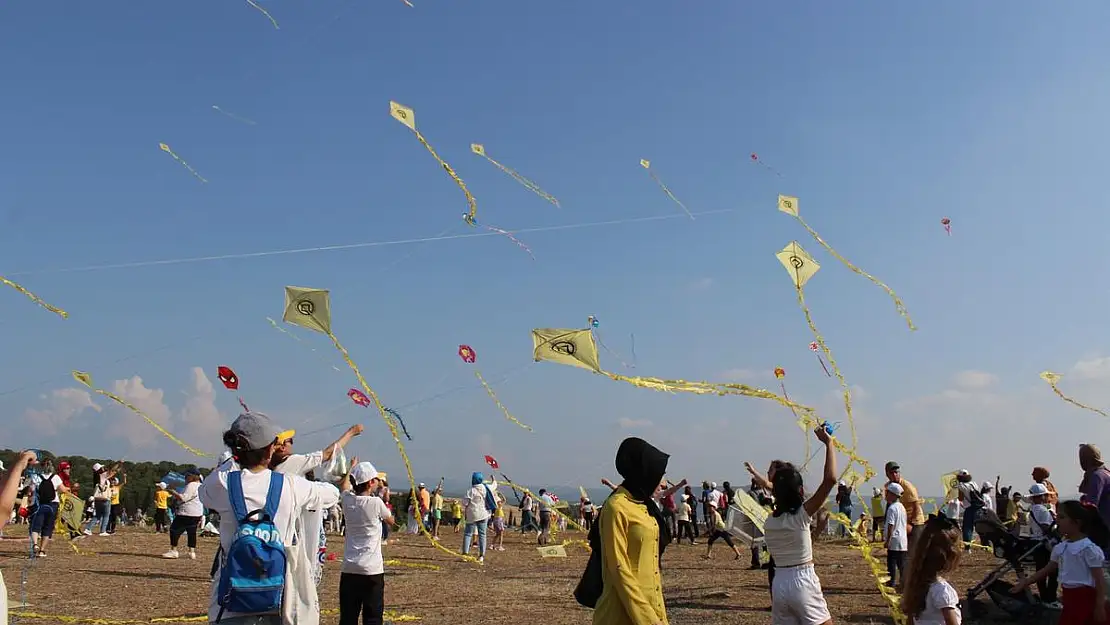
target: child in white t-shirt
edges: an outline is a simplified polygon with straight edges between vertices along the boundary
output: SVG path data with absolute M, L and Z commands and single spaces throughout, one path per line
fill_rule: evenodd
M 339 592 L 341 623 L 358 623 L 360 612 L 365 623 L 381 623 L 384 617 L 384 565 L 381 548 L 383 523 L 391 524 L 394 520 L 382 499 L 371 494 L 381 485 L 378 473 L 370 462 L 360 462 L 355 464 L 340 485 L 343 514 L 345 521 L 346 537 Z
M 887 585 L 893 588 L 899 588 L 899 581 L 904 585 L 905 566 L 908 549 L 908 542 L 907 515 L 906 510 L 900 499 L 904 492 L 902 486 L 896 482 L 890 482 L 886 488 L 885 498 L 888 505 L 885 518 L 886 525 L 884 546 L 887 551 L 887 565 L 889 578 Z
M 1107 622 L 1107 598 L 1103 570 L 1105 555 L 1099 544 L 1107 544 L 1108 532 L 1097 509 L 1074 500 L 1058 503 L 1057 527 L 1065 540 L 1052 549 L 1050 562 L 1034 574 L 1013 587 L 1012 592 L 1017 593 L 1022 592 L 1030 585 L 1052 575 L 1057 575 L 1062 589 L 1062 610 L 1059 621 L 1061 625 L 1081 625 Z
M 941 514 L 931 515 L 921 531 L 921 535 L 915 538 L 916 547 L 905 577 L 900 608 L 908 616 L 910 625 L 961 625 L 962 619 L 958 592 L 941 576 L 957 569 L 962 550 L 961 530 L 952 520 Z

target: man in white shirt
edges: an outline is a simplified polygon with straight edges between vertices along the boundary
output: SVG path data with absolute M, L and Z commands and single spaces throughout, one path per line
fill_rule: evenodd
M 326 462 L 330 461 L 338 448 L 344 447 L 356 436 L 362 433 L 364 426 L 360 424 L 352 425 L 339 439 L 323 450 L 307 454 L 292 454 L 295 429 L 278 433 L 270 468 L 279 473 L 304 477 Z M 324 531 L 324 519 L 325 509 L 308 509 L 302 516 L 298 529 L 299 543 L 305 546 L 305 551 L 315 560 L 314 581 L 318 587 L 322 577 L 324 560 L 326 556 L 326 535 Z
M 305 545 L 296 541 L 296 526 L 301 515 L 308 509 L 322 510 L 339 502 L 338 488 L 326 483 L 310 482 L 299 476 L 285 475 L 282 492 L 273 521 L 281 536 L 287 558 L 282 613 L 262 616 L 245 616 L 230 612 L 223 613 L 221 625 L 274 625 L 278 624 L 319 625 L 319 602 L 315 587 L 312 583 L 311 559 L 303 551 Z M 222 438 L 232 448 L 242 471 L 225 469 L 212 472 L 203 482 L 199 491 L 202 504 L 221 516 L 220 544 L 225 555 L 237 537 L 239 521 L 233 511 L 228 490 L 229 474 L 240 472 L 245 507 L 248 512 L 265 508 L 272 472 L 269 467 L 278 434 L 268 417 L 261 413 L 245 412 L 238 417 Z M 218 569 L 210 591 L 209 622 L 215 622 L 221 613 L 217 594 L 219 573 Z
M 886 526 L 884 547 L 887 551 L 887 563 L 889 578 L 887 585 L 893 588 L 900 588 L 904 581 L 904 572 L 906 556 L 908 551 L 908 524 L 906 510 L 900 499 L 904 492 L 902 486 L 895 482 L 890 482 L 886 487 L 886 493 L 885 497 L 888 505 L 885 518 Z

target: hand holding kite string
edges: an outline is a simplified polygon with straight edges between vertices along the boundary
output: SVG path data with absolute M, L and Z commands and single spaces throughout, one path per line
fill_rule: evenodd
M 495 160 L 487 154 L 483 145 L 479 144 L 471 144 L 471 149 L 473 153 L 483 157 L 519 183 L 537 195 L 560 208 L 559 202 L 555 197 L 545 192 L 537 185 L 514 170 L 503 165 Z
M 476 367 L 474 373 L 492 400 L 503 413 L 506 418 L 512 422 L 529 431 L 533 431 L 533 428 L 523 423 L 513 416 L 498 398 L 493 390 L 485 380 L 478 369 Z M 458 349 L 458 354 L 465 364 L 474 364 L 476 361 L 476 352 L 469 345 L 461 344 Z
M 1106 417 L 1110 417 L 1107 413 L 1101 410 L 1081 403 L 1067 396 L 1060 391 L 1057 385 L 1062 376 L 1059 374 L 1049 371 L 1045 371 L 1040 374 L 1041 378 L 1047 382 L 1055 393 L 1063 400 L 1076 406 L 1096 413 Z
M 3 284 L 21 293 L 36 304 L 58 315 L 64 319 L 68 317 L 68 312 L 59 308 L 52 306 L 33 293 L 29 291 L 19 284 L 12 281 L 0 275 L 0 284 Z
M 330 305 L 330 295 L 327 290 L 287 286 L 285 290 L 285 307 L 283 317 L 285 322 L 300 326 L 327 335 L 355 375 L 364 393 L 378 410 L 380 415 L 392 434 L 404 465 L 410 484 L 410 495 L 415 500 L 417 495 L 415 479 L 410 460 L 398 435 L 396 426 L 390 417 L 390 413 L 367 382 L 348 352 L 331 330 Z M 433 547 L 469 562 L 478 563 L 477 558 L 453 551 L 434 540 L 421 519 L 419 529 Z
M 468 189 L 466 185 L 449 164 L 444 161 L 424 137 L 416 128 L 414 110 L 396 102 L 390 100 L 390 115 L 411 130 L 419 141 L 431 154 L 444 170 L 464 193 L 469 210 L 464 216 L 464 221 L 471 225 L 475 225 L 477 204 L 475 199 Z
M 903 302 L 891 288 L 875 277 L 853 264 L 840 254 L 821 238 L 819 234 L 810 227 L 800 215 L 798 197 L 778 195 L 778 210 L 794 217 L 813 238 L 829 253 L 853 272 L 864 277 L 885 291 L 892 300 L 898 313 L 904 318 L 911 332 L 916 329 Z
M 695 219 L 693 215 L 685 206 L 669 189 L 655 173 L 650 169 L 651 163 L 645 159 L 641 159 L 640 163 L 643 168 L 648 171 L 649 175 L 672 201 L 676 203 L 687 215 L 691 220 Z

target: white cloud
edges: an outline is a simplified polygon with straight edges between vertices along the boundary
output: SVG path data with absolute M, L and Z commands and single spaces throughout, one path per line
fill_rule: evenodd
M 1078 378 L 1082 380 L 1105 380 L 1110 379 L 1110 357 L 1099 357 L 1077 362 L 1072 368 L 1072 373 Z
M 691 282 L 688 286 L 689 289 L 693 291 L 703 291 L 709 289 L 715 284 L 715 279 L 708 277 L 701 277 Z
M 67 428 L 72 420 L 88 408 L 100 413 L 101 408 L 93 402 L 91 395 L 88 391 L 76 388 L 55 389 L 48 395 L 43 395 L 39 397 L 47 404 L 41 409 L 29 409 L 25 412 L 24 421 L 34 432 L 44 436 L 52 436 Z
M 740 382 L 753 381 L 763 376 L 754 370 L 746 368 L 732 368 L 722 372 L 716 377 L 727 382 Z
M 851 399 L 853 402 L 866 400 L 871 397 L 870 393 L 865 389 L 858 385 L 850 385 L 848 386 Z M 826 395 L 826 400 L 833 402 L 843 402 L 843 391 L 840 387 L 829 391 Z
M 652 421 L 644 419 L 640 420 L 627 418 L 621 418 L 618 420 L 618 424 L 621 428 L 628 429 L 638 429 L 649 428 L 654 425 Z
M 997 376 L 987 372 L 972 370 L 966 370 L 960 372 L 955 375 L 954 380 L 955 386 L 965 389 L 983 389 L 989 387 L 998 380 Z

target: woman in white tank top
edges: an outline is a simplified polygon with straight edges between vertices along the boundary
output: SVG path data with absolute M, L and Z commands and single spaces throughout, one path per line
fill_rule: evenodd
M 801 474 L 792 464 L 778 469 L 773 477 L 774 513 L 765 522 L 765 539 L 768 550 L 775 563 L 777 571 L 772 584 L 772 625 L 830 625 L 832 621 L 813 563 L 812 537 L 810 531 L 811 517 L 824 506 L 831 491 L 837 484 L 835 453 L 831 436 L 822 426 L 815 430 L 816 437 L 826 446 L 826 450 L 822 482 L 807 500 Z

